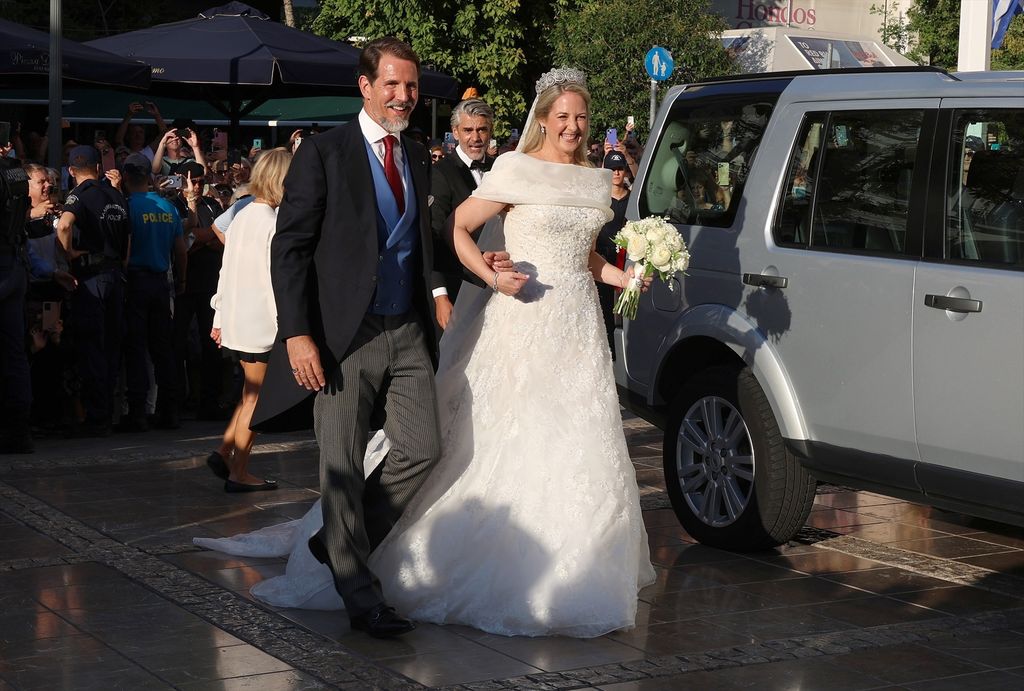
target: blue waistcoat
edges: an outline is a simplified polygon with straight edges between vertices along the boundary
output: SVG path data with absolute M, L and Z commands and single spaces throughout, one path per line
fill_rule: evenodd
M 370 144 L 364 139 L 372 173 L 378 212 L 377 219 L 378 259 L 376 288 L 368 312 L 377 315 L 400 315 L 411 309 L 412 289 L 416 269 L 413 265 L 415 251 L 419 241 L 419 227 L 417 221 L 417 202 L 407 152 L 403 151 L 403 175 L 405 182 L 405 212 L 399 217 L 397 204 L 387 180 L 383 166 Z

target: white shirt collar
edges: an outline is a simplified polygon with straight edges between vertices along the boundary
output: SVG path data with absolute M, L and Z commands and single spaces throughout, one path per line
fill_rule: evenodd
M 471 168 L 473 161 L 460 146 L 456 146 L 456 153 L 466 166 L 467 168 Z

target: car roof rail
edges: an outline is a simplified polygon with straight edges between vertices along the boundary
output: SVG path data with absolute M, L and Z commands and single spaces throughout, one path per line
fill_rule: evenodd
M 766 80 L 792 78 L 806 76 L 820 76 L 846 74 L 879 74 L 895 72 L 906 73 L 932 73 L 944 76 L 957 81 L 962 81 L 955 75 L 950 73 L 944 69 L 933 65 L 893 65 L 895 66 L 850 68 L 811 69 L 755 73 L 749 73 L 701 78 L 687 83 L 692 85 L 722 82 Z

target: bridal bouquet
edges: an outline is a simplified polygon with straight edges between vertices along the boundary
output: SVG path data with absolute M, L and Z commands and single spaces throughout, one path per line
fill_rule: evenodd
M 627 222 L 612 240 L 616 245 L 625 249 L 629 259 L 635 262 L 634 276 L 618 298 L 614 306 L 614 312 L 628 319 L 635 319 L 644 279 L 656 273 L 664 282 L 677 272 L 685 272 L 689 264 L 690 256 L 684 241 L 676 229 L 664 218 L 652 216 L 641 220 Z M 673 284 L 668 282 L 669 289 L 673 290 Z

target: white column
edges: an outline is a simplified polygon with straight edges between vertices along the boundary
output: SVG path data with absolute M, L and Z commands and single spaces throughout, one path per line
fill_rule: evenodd
M 984 71 L 990 69 L 993 14 L 993 0 L 961 0 L 958 63 L 958 71 Z

